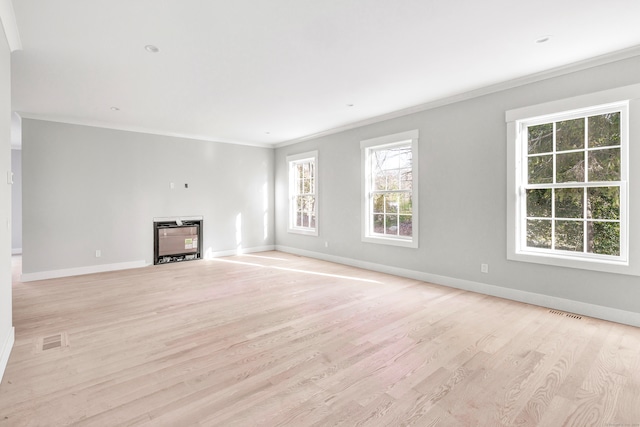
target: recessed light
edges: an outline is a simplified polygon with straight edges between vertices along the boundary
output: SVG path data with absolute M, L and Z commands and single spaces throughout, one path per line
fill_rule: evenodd
M 145 48 L 145 50 L 151 53 L 157 53 L 159 52 L 159 48 L 157 46 L 153 45 L 147 45 L 143 48 Z
M 117 107 L 114 106 L 110 108 L 112 111 L 117 111 L 121 110 Z
M 541 44 L 546 42 L 550 40 L 551 36 L 552 35 L 545 35 L 536 39 L 535 41 L 537 44 Z
M 353 104 L 346 104 L 347 107 L 352 107 L 355 105 Z
M 269 132 L 265 132 L 265 134 L 269 135 L 271 133 Z

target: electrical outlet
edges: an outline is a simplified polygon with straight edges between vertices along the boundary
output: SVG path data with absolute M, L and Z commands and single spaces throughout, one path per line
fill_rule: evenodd
M 489 272 L 489 268 L 488 264 L 481 264 L 481 272 L 483 273 L 487 273 Z
M 327 241 L 325 241 L 325 247 L 328 248 L 329 246 L 329 242 Z
M 101 249 L 100 251 L 99 249 L 95 251 L 95 257 L 98 258 L 96 257 L 101 257 Z

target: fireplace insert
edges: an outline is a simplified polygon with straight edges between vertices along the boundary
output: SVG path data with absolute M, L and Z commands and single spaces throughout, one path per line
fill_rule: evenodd
M 202 219 L 176 219 L 174 220 L 154 220 L 154 265 L 166 263 L 202 259 Z

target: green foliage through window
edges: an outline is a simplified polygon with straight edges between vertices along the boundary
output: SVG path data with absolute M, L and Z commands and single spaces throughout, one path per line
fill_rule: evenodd
M 413 232 L 412 227 L 412 155 L 411 144 L 372 150 L 370 158 L 372 175 L 372 233 L 388 236 L 399 237 L 411 237 Z
M 615 256 L 620 256 L 621 184 L 621 145 L 620 111 L 599 114 L 528 126 L 526 130 L 527 170 L 525 209 L 526 213 L 526 246 L 532 248 Z

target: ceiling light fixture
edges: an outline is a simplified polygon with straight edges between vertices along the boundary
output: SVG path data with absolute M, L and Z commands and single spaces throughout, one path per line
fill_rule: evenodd
M 347 107 L 352 107 L 355 105 L 353 104 L 346 104 Z
M 535 40 L 535 41 L 537 44 L 541 44 L 546 42 L 550 40 L 551 36 L 552 35 L 544 35 L 546 36 L 542 36 Z
M 143 48 L 147 51 L 151 53 L 157 53 L 159 52 L 159 48 L 157 46 L 153 45 L 147 45 Z
M 117 107 L 114 106 L 110 108 L 112 111 L 119 111 L 121 110 Z

